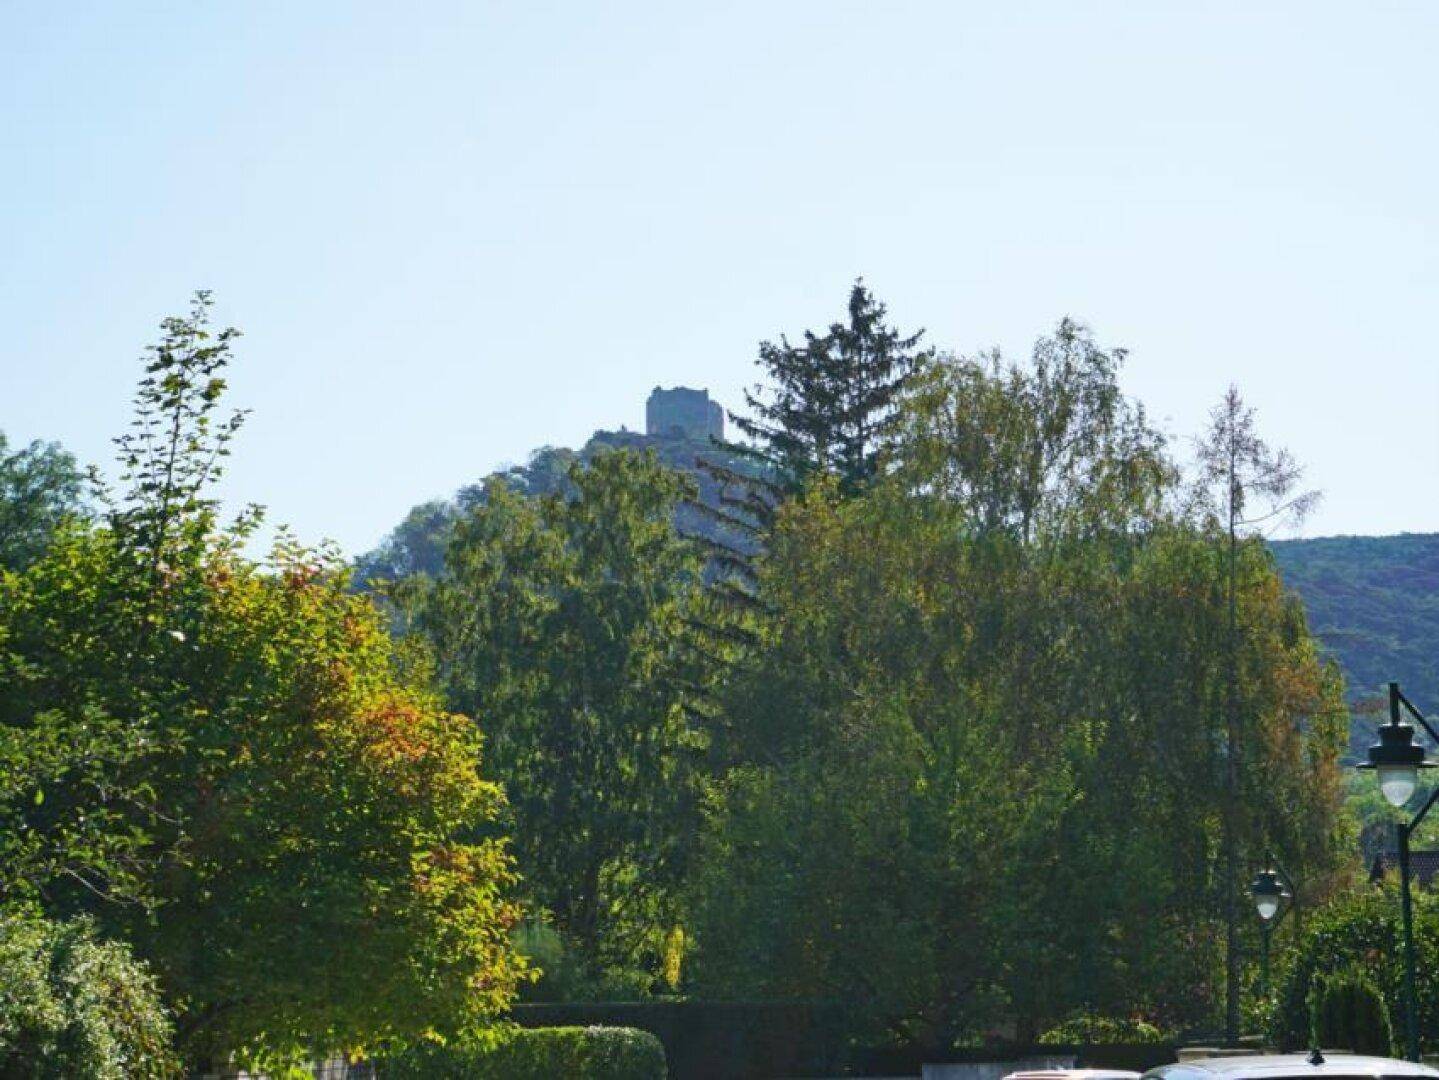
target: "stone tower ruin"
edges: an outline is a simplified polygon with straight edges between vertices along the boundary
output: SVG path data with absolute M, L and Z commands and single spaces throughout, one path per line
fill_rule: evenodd
M 710 398 L 707 391 L 681 387 L 666 389 L 656 386 L 648 397 L 646 404 L 646 435 L 683 439 L 699 442 L 709 442 L 711 438 L 724 440 L 724 410 L 718 403 Z

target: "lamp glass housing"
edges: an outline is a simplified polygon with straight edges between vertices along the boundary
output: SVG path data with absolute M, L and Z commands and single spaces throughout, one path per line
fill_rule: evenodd
M 1405 806 L 1413 796 L 1418 786 L 1418 768 L 1410 763 L 1403 765 L 1380 765 L 1377 769 L 1379 786 L 1383 796 L 1390 805 L 1397 808 Z
M 1256 907 L 1261 918 L 1267 922 L 1277 914 L 1280 904 L 1280 898 L 1278 894 L 1262 894 L 1255 898 Z

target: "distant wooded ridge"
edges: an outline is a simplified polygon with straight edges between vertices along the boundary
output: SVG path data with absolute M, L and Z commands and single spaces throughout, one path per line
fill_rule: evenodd
M 1272 547 L 1284 581 L 1303 598 L 1312 630 L 1333 652 L 1343 669 L 1351 702 L 1377 695 L 1384 683 L 1397 680 L 1410 698 L 1428 715 L 1439 714 L 1439 534 L 1406 533 L 1392 536 L 1345 536 L 1272 542 Z

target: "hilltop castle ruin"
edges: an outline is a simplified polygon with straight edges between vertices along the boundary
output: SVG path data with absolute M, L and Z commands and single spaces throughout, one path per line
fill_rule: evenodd
M 656 385 L 646 401 L 646 435 L 653 437 L 683 438 L 690 441 L 707 443 L 712 439 L 723 441 L 724 436 L 724 411 L 720 404 L 709 397 L 708 391 L 681 387 L 666 389 Z

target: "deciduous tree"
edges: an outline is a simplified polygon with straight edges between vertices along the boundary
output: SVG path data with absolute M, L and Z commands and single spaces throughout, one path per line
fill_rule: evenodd
M 1213 1023 L 1223 924 L 1214 906 L 1225 784 L 1216 760 L 1227 682 L 1225 537 L 1179 512 L 1178 471 L 1137 407 L 1118 392 L 1116 358 L 1068 324 L 1025 366 L 940 359 L 920 373 L 898 419 L 894 469 L 856 496 L 823 482 L 781 506 L 757 583 L 765 611 L 757 644 L 725 685 L 727 768 L 710 790 L 702 870 L 695 883 L 697 979 L 716 993 L 758 992 L 849 1001 L 869 1034 L 933 1040 L 937 1049 L 1010 1020 L 1029 1036 L 1079 1010 L 1117 1016 L 1144 1015 L 1166 1026 Z M 1344 739 L 1342 693 L 1261 543 L 1239 544 L 1234 598 L 1247 632 L 1235 663 L 1245 756 L 1240 775 L 1241 836 L 1268 836 L 1314 898 L 1332 888 L 1341 837 L 1337 760 Z
M 674 509 L 692 492 L 688 481 L 647 456 L 619 450 L 570 467 L 565 493 L 529 500 L 497 478 L 455 529 L 444 576 L 413 604 L 415 623 L 431 640 L 451 706 L 486 718 L 491 772 L 507 789 L 517 854 L 527 887 L 592 969 L 632 963 L 644 943 L 674 925 L 673 896 L 689 857 L 697 809 L 697 779 L 714 720 L 711 700 L 724 646 L 704 619 L 703 550 L 674 531 Z
M 503 796 L 480 776 L 480 734 L 472 721 L 446 711 L 428 687 L 423 669 L 400 661 L 378 613 L 366 598 L 352 594 L 334 556 L 279 541 L 269 561 L 259 565 L 243 554 L 253 518 L 222 528 L 209 487 L 238 422 L 218 413 L 232 333 L 210 334 L 203 295 L 188 318 L 168 320 L 138 393 L 137 427 L 120 442 L 126 487 L 102 523 L 63 530 L 39 561 L 0 582 L 0 811 L 5 857 L 0 863 L 0 900 L 40 904 L 57 915 L 88 911 L 151 962 L 172 1005 L 188 1060 L 278 1062 L 430 1031 L 466 1032 L 488 1023 L 507 1003 L 524 971 L 506 936 L 516 918 L 511 861 L 494 827 Z
M 65 519 L 78 513 L 82 506 L 83 473 L 77 467 L 74 458 L 57 444 L 36 442 L 12 452 L 4 435 L 0 431 L 0 569 L 22 569 L 39 556 Z

